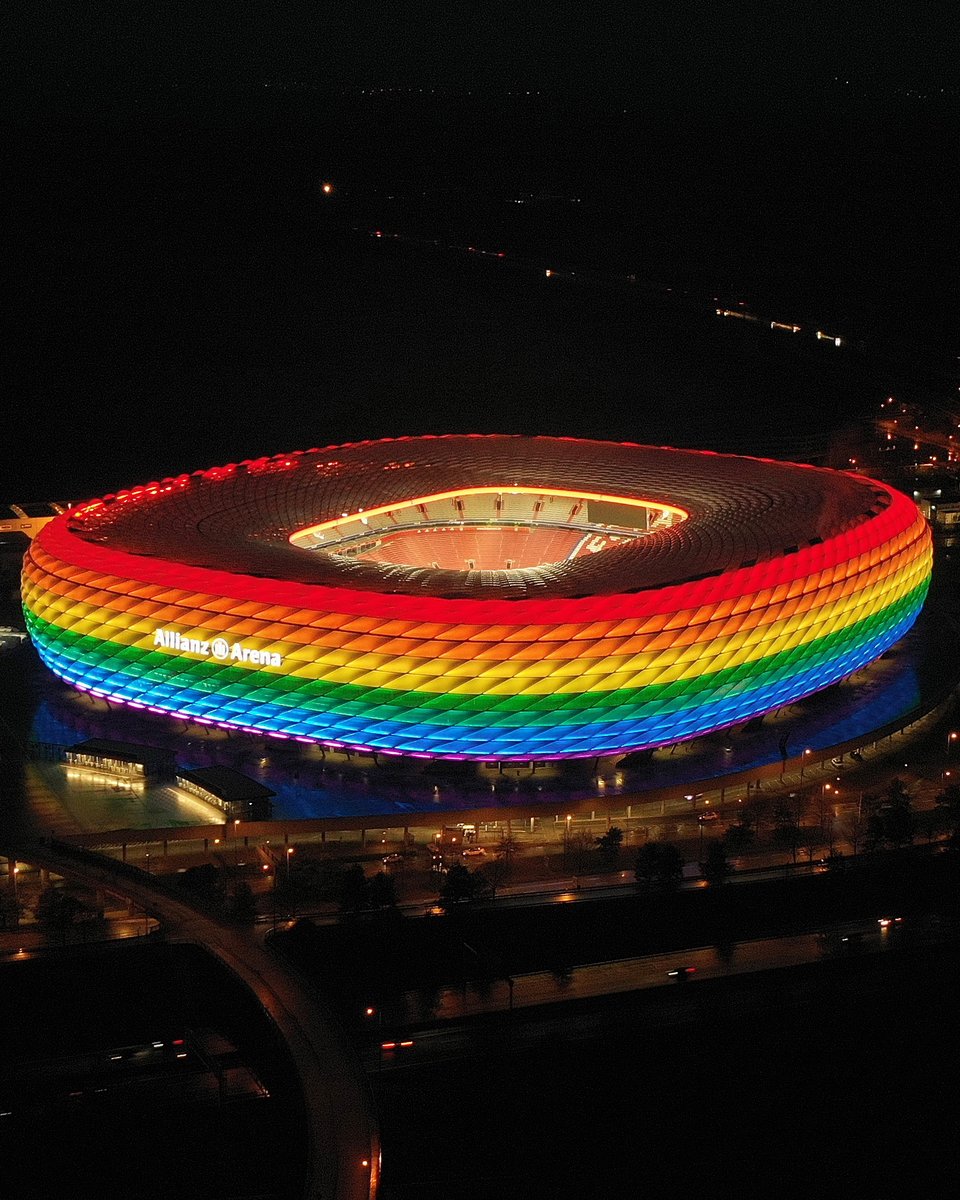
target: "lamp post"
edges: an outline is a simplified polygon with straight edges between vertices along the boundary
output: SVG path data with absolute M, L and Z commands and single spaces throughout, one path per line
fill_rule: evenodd
M 14 863 L 12 871 L 14 906 L 14 915 L 15 927 L 19 929 L 19 910 L 18 887 L 18 881 L 19 867 Z
M 369 1019 L 375 1016 L 377 1020 L 377 1042 L 378 1064 L 378 1077 L 382 1072 L 382 1055 L 383 1051 L 382 1034 L 382 1007 L 367 1006 L 364 1011 L 364 1015 Z
M 953 745 L 960 736 L 957 731 L 951 731 L 947 736 L 946 743 L 947 741 L 947 755 L 950 756 Z
M 820 829 L 826 834 L 828 828 L 829 818 L 828 798 L 831 791 L 835 799 L 839 800 L 839 789 L 835 788 L 831 783 L 827 782 L 821 785 L 818 816 Z

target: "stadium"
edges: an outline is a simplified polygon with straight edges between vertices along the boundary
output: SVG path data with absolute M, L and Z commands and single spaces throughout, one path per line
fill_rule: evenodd
M 24 559 L 23 602 L 28 629 L 46 666 L 78 688 L 152 712 L 256 733 L 361 750 L 435 758 L 520 762 L 620 754 L 688 739 L 755 717 L 829 686 L 877 658 L 911 627 L 925 599 L 932 566 L 931 531 L 912 500 L 877 481 L 817 468 L 701 452 L 571 439 L 491 435 L 404 438 L 361 443 L 246 461 L 140 486 L 79 505 L 44 526 Z

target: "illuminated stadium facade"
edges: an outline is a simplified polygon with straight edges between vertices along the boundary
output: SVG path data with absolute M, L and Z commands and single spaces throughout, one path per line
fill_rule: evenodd
M 878 482 L 809 467 L 689 451 L 554 438 L 448 436 L 370 442 L 255 460 L 168 479 L 78 506 L 47 524 L 30 548 L 24 568 L 23 599 L 28 628 L 45 664 L 76 687 L 147 710 L 254 732 L 361 749 L 441 758 L 522 761 L 614 754 L 671 743 L 751 718 L 828 686 L 875 659 L 911 628 L 927 592 L 932 562 L 930 530 L 912 500 Z

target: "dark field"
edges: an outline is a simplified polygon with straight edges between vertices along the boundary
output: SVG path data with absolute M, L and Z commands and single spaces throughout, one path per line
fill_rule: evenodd
M 838 425 L 873 410 L 890 389 L 907 398 L 952 386 L 955 193 L 946 183 L 953 109 L 856 104 L 771 113 L 722 105 L 710 113 L 618 107 L 599 99 L 366 98 L 326 94 L 291 97 L 199 93 L 98 106 L 40 106 L 2 128 L 9 159 L 8 221 L 18 232 L 11 260 L 17 300 L 7 388 L 21 418 L 4 485 L 9 498 L 78 497 L 207 465 L 339 441 L 424 432 L 543 432 L 808 457 Z M 848 349 L 715 318 L 713 297 L 775 318 L 838 332 L 852 340 Z M 543 265 L 574 269 L 575 279 L 545 280 Z M 503 260 L 465 253 L 468 245 L 506 253 Z M 370 239 L 375 227 L 409 240 Z
M 5 205 L 15 306 L 3 389 L 11 407 L 2 500 L 75 499 L 209 465 L 340 441 L 428 432 L 547 432 L 805 458 L 824 454 L 839 429 L 872 413 L 887 393 L 928 404 L 956 396 L 956 96 L 921 106 L 892 92 L 858 99 L 814 87 L 803 102 L 751 104 L 730 93 L 704 96 L 696 113 L 676 99 L 623 105 L 609 94 L 522 99 L 268 92 L 218 87 L 111 89 L 84 94 L 53 87 L 4 115 Z M 563 1196 L 941 1196 L 955 1189 L 957 947 L 948 944 L 677 990 L 574 1009 L 569 1020 L 479 1026 L 471 1052 L 451 1062 L 385 1072 L 379 1080 L 386 1200 L 533 1200 Z M 299 1107 L 269 1029 L 207 961 L 187 951 L 142 945 L 2 964 L 0 981 L 0 1135 L 6 1195 L 222 1200 L 293 1195 L 302 1147 Z M 519 913 L 470 927 L 516 970 L 666 946 L 697 945 L 858 909 L 852 898 L 800 890 L 788 904 L 679 914 L 578 908 L 576 929 Z M 229 1035 L 272 1097 L 220 1105 L 215 1090 L 189 1090 L 168 1062 L 137 1078 L 86 1058 L 200 1026 Z M 346 1013 L 364 990 L 450 976 L 444 948 L 388 930 L 373 934 L 359 957 L 337 933 L 324 943 L 322 966 Z M 846 336 L 845 349 L 714 316 L 714 299 Z M 921 879 L 896 879 L 865 900 L 930 913 Z M 29 697 L 7 686 L 11 724 L 18 728 Z M 548 282 L 545 265 L 577 272 Z M 470 244 L 506 255 L 477 257 Z
M 590 1031 L 587 1019 L 545 1031 L 538 1043 L 511 1052 L 503 1029 L 470 1060 L 384 1075 L 379 1091 L 384 1137 L 384 1195 L 391 1200 L 437 1200 L 444 1196 L 539 1200 L 560 1195 L 578 1196 L 735 1194 L 748 1197 L 808 1195 L 811 1190 L 891 1197 L 928 1192 L 941 1195 L 958 1167 L 953 1088 L 958 1063 L 952 1030 L 959 963 L 955 947 L 939 954 L 834 966 L 714 984 L 692 983 L 654 1006 L 623 1003 L 606 1013 L 602 1035 Z
M 0 1146 L 11 1176 L 30 1180 L 36 1195 L 108 1196 L 155 1200 L 176 1195 L 196 1200 L 259 1196 L 276 1200 L 297 1195 L 302 1158 L 302 1116 L 290 1064 L 255 1004 L 210 958 L 192 946 L 111 944 L 4 963 L 0 969 Z M 198 1055 L 196 1047 L 211 1042 L 206 1029 L 236 1048 L 220 1063 L 225 1075 L 222 1096 L 213 1071 Z M 151 1051 L 155 1040 L 164 1042 L 163 1051 Z M 252 1076 L 263 1085 L 255 1094 Z
M 311 929 L 305 922 L 277 940 L 335 1001 L 362 1046 L 376 1037 L 416 1039 L 423 1032 L 390 1023 L 400 1001 L 393 989 L 411 989 L 426 997 L 444 985 L 482 989 L 507 974 L 544 969 L 560 975 L 579 963 L 673 950 L 712 945 L 733 956 L 739 939 L 814 930 L 835 920 L 875 920 L 877 912 L 903 912 L 905 923 L 881 954 L 867 953 L 856 943 L 804 968 L 691 982 L 555 1007 L 498 1013 L 468 1021 L 449 1062 L 424 1061 L 415 1047 L 375 1077 L 384 1144 L 384 1194 L 388 1200 L 634 1194 L 661 1196 L 696 1187 L 766 1197 L 772 1187 L 789 1196 L 809 1190 L 811 1173 L 827 1187 L 840 1180 L 855 1194 L 899 1195 L 913 1187 L 928 1188 L 957 1165 L 950 1082 L 959 1064 L 951 1032 L 958 977 L 955 856 L 890 860 L 881 869 L 685 894 L 527 909 L 458 911 L 449 916 Z M 384 1015 L 380 1031 L 364 1030 L 363 1008 L 374 997 Z

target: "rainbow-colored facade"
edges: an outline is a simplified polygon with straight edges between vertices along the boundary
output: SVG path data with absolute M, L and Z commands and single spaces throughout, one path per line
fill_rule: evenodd
M 808 467 L 685 451 L 550 438 L 446 437 L 372 442 L 256 460 L 151 484 L 79 506 L 49 523 L 35 539 L 24 563 L 23 602 L 30 635 L 47 667 L 79 688 L 151 711 L 261 733 L 384 752 L 486 760 L 538 760 L 619 753 L 685 739 L 750 718 L 824 688 L 875 659 L 911 627 L 925 599 L 932 565 L 931 532 L 912 500 L 878 482 Z M 441 519 L 411 498 L 441 496 L 454 507 L 441 517 L 451 529 L 493 523 L 493 514 L 468 517 L 457 488 L 495 496 L 516 490 L 531 497 L 528 524 L 545 511 L 537 496 L 586 496 L 662 508 L 684 518 L 574 560 L 529 568 L 455 571 L 361 561 L 297 543 L 303 532 L 338 524 L 376 508 L 379 521 L 397 520 L 393 508 Z

